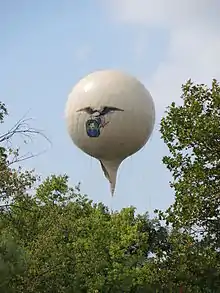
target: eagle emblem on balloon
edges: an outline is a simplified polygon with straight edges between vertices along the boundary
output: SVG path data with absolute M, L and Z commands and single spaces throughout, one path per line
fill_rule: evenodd
M 114 107 L 103 106 L 105 107 L 103 107 L 99 109 L 94 109 L 90 107 L 86 107 L 78 110 L 77 112 L 85 112 L 90 115 L 89 119 L 86 121 L 85 126 L 87 135 L 92 138 L 96 138 L 100 136 L 101 132 L 101 131 L 109 122 L 107 119 L 108 114 L 114 113 L 115 111 L 119 111 L 123 112 L 125 110 Z

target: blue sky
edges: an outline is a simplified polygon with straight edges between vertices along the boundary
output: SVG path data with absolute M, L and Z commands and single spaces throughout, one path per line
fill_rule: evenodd
M 204 37 L 198 38 L 198 25 L 194 25 L 191 30 L 187 26 L 189 21 L 182 17 L 181 21 L 178 17 L 172 22 L 169 17 L 165 18 L 153 6 L 153 1 L 149 1 L 152 11 L 150 18 L 148 13 L 144 16 L 140 13 L 146 4 L 142 1 L 128 1 L 123 8 L 125 1 L 121 0 L 119 5 L 114 1 L 76 1 L 64 0 L 32 1 L 24 0 L 18 1 L 8 0 L 0 3 L 0 73 L 1 83 L 0 92 L 1 100 L 7 104 L 10 114 L 5 127 L 9 127 L 28 111 L 28 117 L 34 118 L 30 125 L 42 129 L 52 142 L 52 146 L 39 139 L 27 147 L 34 152 L 39 152 L 47 148 L 47 152 L 39 157 L 25 162 L 24 167 L 33 168 L 44 177 L 52 173 L 60 174 L 67 173 L 70 177 L 70 183 L 77 184 L 80 180 L 83 192 L 96 202 L 101 201 L 115 209 L 119 209 L 132 205 L 136 206 L 139 212 L 149 211 L 152 216 L 154 208 L 165 209 L 173 202 L 173 193 L 169 186 L 170 175 L 161 161 L 167 150 L 160 138 L 159 127 L 159 122 L 166 105 L 170 104 L 173 100 L 180 101 L 179 94 L 181 85 L 191 76 L 198 81 L 209 82 L 210 78 L 219 76 L 220 61 L 213 58 L 213 54 L 217 55 L 220 43 L 211 20 L 207 16 L 204 34 L 209 35 L 209 47 L 201 49 Z M 147 146 L 137 154 L 126 160 L 120 168 L 115 196 L 112 201 L 108 184 L 101 171 L 98 162 L 84 154 L 73 145 L 67 134 L 64 118 L 64 109 L 68 94 L 76 82 L 85 75 L 95 70 L 108 68 L 121 69 L 139 78 L 151 92 L 156 104 L 157 118 L 155 130 Z M 206 10 L 204 5 L 204 10 L 196 14 L 198 24 L 204 20 Z M 199 60 L 197 43 L 204 54 Z M 167 11 L 178 8 L 171 5 Z M 192 11 L 191 19 L 196 19 Z M 212 29 L 212 37 L 207 33 Z M 200 74 L 205 67 L 206 73 Z M 214 9 L 216 2 L 212 0 Z M 18 139 L 13 142 L 18 145 Z M 211 45 L 215 44 L 214 50 Z M 206 51 L 208 56 L 206 61 Z

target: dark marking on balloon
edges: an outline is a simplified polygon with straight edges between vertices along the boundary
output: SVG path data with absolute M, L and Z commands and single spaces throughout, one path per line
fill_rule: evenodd
M 92 138 L 96 138 L 100 136 L 101 132 L 101 129 L 105 127 L 109 122 L 106 122 L 105 115 L 112 113 L 116 111 L 124 111 L 124 110 L 114 107 L 109 107 L 105 106 L 100 109 L 94 109 L 90 107 L 87 107 L 77 110 L 77 112 L 85 112 L 90 115 L 90 117 L 86 122 L 86 126 L 85 124 L 87 135 Z
M 100 119 L 90 119 L 86 121 L 86 127 L 87 135 L 90 137 L 99 137 L 100 135 L 100 130 L 101 126 L 100 126 L 101 124 Z
M 110 177 L 108 172 L 101 160 L 100 159 L 100 163 L 104 174 L 106 178 L 110 181 Z

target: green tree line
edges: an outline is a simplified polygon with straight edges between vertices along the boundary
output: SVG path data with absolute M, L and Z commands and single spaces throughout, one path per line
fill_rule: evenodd
M 175 194 L 174 203 L 164 211 L 156 210 L 154 218 L 149 218 L 148 213 L 138 215 L 134 207 L 125 208 L 120 211 L 111 211 L 102 203 L 93 203 L 88 196 L 81 194 L 78 188 L 70 186 L 67 175 L 49 175 L 46 179 L 42 179 L 32 171 L 27 171 L 17 166 L 24 157 L 20 156 L 20 150 L 13 148 L 13 136 L 18 135 L 30 136 L 40 134 L 35 130 L 24 126 L 26 122 L 21 120 L 8 132 L 0 135 L 0 293 L 34 293 L 133 292 L 147 293 L 160 292 L 186 292 L 190 293 L 211 292 L 220 292 L 220 87 L 217 81 L 213 79 L 211 88 L 203 84 L 195 84 L 190 80 L 182 87 L 181 106 L 171 103 L 161 121 L 161 137 L 169 150 L 169 156 L 163 157 L 163 162 L 173 175 L 170 184 Z M 8 114 L 5 104 L 0 102 L 0 122 L 4 124 Z

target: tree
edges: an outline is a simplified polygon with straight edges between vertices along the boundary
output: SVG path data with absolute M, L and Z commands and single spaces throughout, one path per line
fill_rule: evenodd
M 220 255 L 219 251 L 220 245 L 220 87 L 217 81 L 213 80 L 211 89 L 203 84 L 194 84 L 190 79 L 182 88 L 183 92 L 182 97 L 183 105 L 178 106 L 173 102 L 168 109 L 166 115 L 161 122 L 161 129 L 162 137 L 170 152 L 170 155 L 163 158 L 163 162 L 172 173 L 173 179 L 171 186 L 175 192 L 175 203 L 169 207 L 165 213 L 159 212 L 160 217 L 164 219 L 172 225 L 173 229 L 184 233 L 193 237 L 193 243 L 194 251 L 188 259 L 195 258 L 189 264 L 200 282 L 200 290 L 205 287 L 208 293 L 208 289 L 212 288 L 213 292 L 217 292 L 220 287 Z M 195 273 L 197 264 L 200 272 Z M 191 249 L 187 249 L 185 257 Z
M 20 161 L 20 149 L 13 150 L 12 144 L 3 144 L 11 141 L 16 134 L 28 135 L 39 134 L 28 126 L 22 127 L 20 121 L 15 127 L 2 136 L 1 170 L 2 174 L 0 183 L 1 195 L 1 211 L 0 215 L 1 229 L 5 235 L 14 235 L 9 239 L 15 252 L 14 257 L 8 258 L 8 267 L 16 267 L 12 270 L 4 270 L 8 274 L 3 278 L 8 281 L 4 283 L 5 288 L 9 290 L 16 288 L 16 292 L 130 292 L 153 292 L 160 286 L 154 276 L 155 266 L 153 260 L 149 256 L 157 250 L 157 246 L 164 247 L 163 242 L 167 236 L 166 232 L 156 220 L 149 220 L 148 214 L 135 216 L 135 208 L 129 208 L 111 214 L 103 204 L 94 204 L 85 196 L 80 195 L 76 188 L 68 187 L 68 175 L 60 176 L 52 175 L 42 181 L 33 173 L 28 171 L 24 172 L 22 168 L 13 168 L 13 164 Z M 2 103 L 2 123 L 7 111 Z M 16 262 L 18 258 L 26 260 L 20 263 L 21 267 L 17 269 Z M 4 258 L 4 253 L 2 249 L 0 255 Z
M 30 261 L 23 280 L 22 292 L 61 292 L 99 292 L 145 292 L 152 287 L 158 286 L 153 277 L 154 264 L 149 258 L 149 253 L 154 251 L 153 238 L 159 238 L 159 223 L 150 222 L 147 215 L 143 216 L 135 216 L 135 208 L 129 208 L 110 214 L 107 208 L 102 204 L 94 204 L 86 197 L 79 194 L 72 188 L 68 186 L 68 176 L 51 176 L 39 185 L 34 196 L 23 201 L 16 202 L 10 211 L 12 220 L 7 222 L 7 228 L 11 230 L 19 243 L 28 254 Z
M 38 154 L 27 153 L 22 155 L 20 153 L 20 148 L 13 148 L 13 137 L 20 136 L 25 144 L 32 140 L 34 136 L 41 136 L 48 141 L 49 141 L 47 137 L 40 130 L 30 127 L 29 123 L 31 119 L 22 118 L 12 127 L 5 133 L 0 135 L 0 199 L 4 204 L 0 206 L 1 210 L 5 209 L 11 204 L 14 199 L 19 197 L 23 198 L 24 193 L 26 193 L 33 185 L 36 182 L 37 178 L 33 173 L 33 171 L 23 171 L 21 167 L 14 168 L 14 166 L 19 164 L 22 161 L 32 158 Z M 0 102 L 0 122 L 1 124 L 5 122 L 5 119 L 8 114 L 7 108 L 4 103 Z
M 25 154 L 21 156 L 18 149 L 13 148 L 13 138 L 17 135 L 23 137 L 25 143 L 35 135 L 40 135 L 45 136 L 38 130 L 30 127 L 28 124 L 29 119 L 21 118 L 8 132 L 0 134 L 0 292 L 18 292 L 20 287 L 20 282 L 24 273 L 26 272 L 27 267 L 28 257 L 22 246 L 18 244 L 19 240 L 13 232 L 9 223 L 13 223 L 13 208 L 19 208 L 19 206 L 25 199 L 30 198 L 28 194 L 33 186 L 36 182 L 37 178 L 32 171 L 23 171 L 21 167 L 14 168 L 15 164 L 27 159 L 32 158 L 34 154 Z M 0 102 L 0 124 L 4 123 L 8 113 L 7 109 L 4 103 Z
M 182 97 L 184 104 L 178 107 L 173 103 L 169 109 L 166 117 L 162 119 L 161 126 L 162 137 L 167 145 L 171 154 L 163 159 L 164 163 L 172 173 L 174 180 L 171 184 L 175 191 L 175 203 L 168 209 L 169 219 L 172 223 L 178 224 L 182 227 L 188 227 L 192 228 L 196 226 L 203 235 L 208 233 L 207 237 L 216 240 L 216 245 L 218 245 L 220 238 L 219 230 L 220 212 L 220 119 L 220 87 L 216 80 L 213 80 L 211 89 L 204 85 L 194 85 L 190 80 L 183 87 L 183 93 Z
M 161 130 L 162 136 L 170 151 L 170 156 L 166 156 L 163 161 L 173 175 L 172 187 L 176 196 L 174 204 L 165 212 L 159 212 L 159 219 L 149 219 L 148 214 L 136 215 L 133 207 L 111 212 L 101 203 L 95 204 L 76 188 L 69 186 L 67 175 L 51 176 L 43 180 L 34 174 L 19 167 L 13 168 L 15 162 L 22 160 L 19 149 L 13 149 L 12 144 L 6 144 L 17 134 L 31 135 L 36 134 L 29 126 L 17 127 L 2 136 L 0 152 L 0 192 L 1 200 L 0 223 L 0 292 L 42 293 L 95 292 L 179 292 L 181 286 L 187 293 L 218 292 L 220 287 L 219 224 L 219 187 L 220 87 L 214 79 L 211 90 L 204 85 L 195 85 L 190 81 L 183 86 L 183 106 L 177 106 L 173 103 L 169 108 L 166 115 L 161 122 Z M 4 122 L 7 111 L 4 105 L 0 103 L 0 122 Z M 161 226 L 160 219 L 166 220 L 168 227 Z

